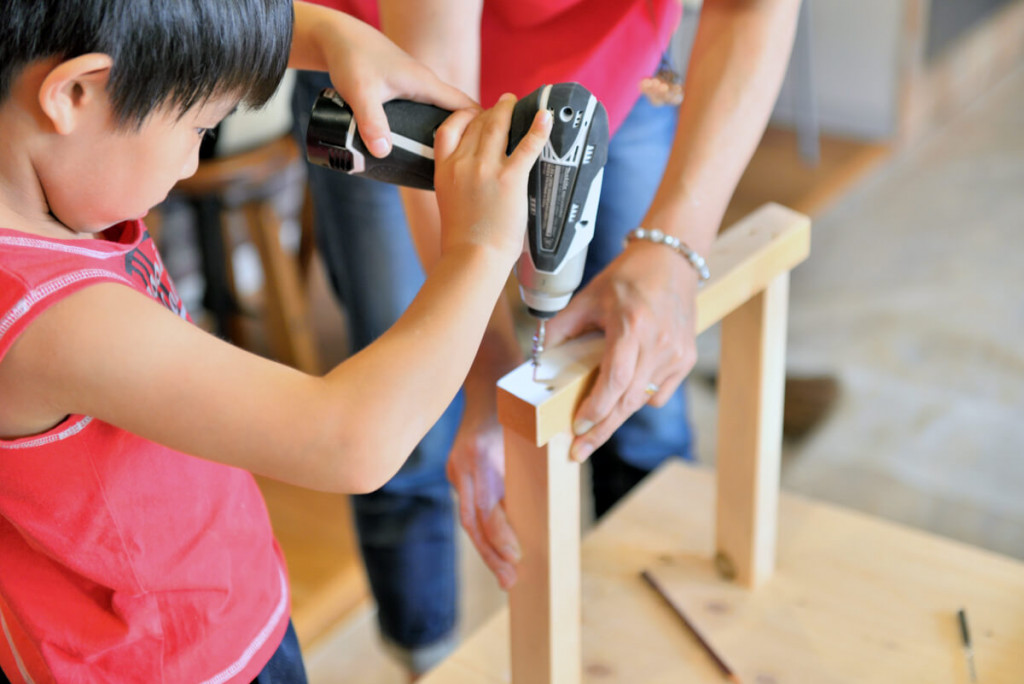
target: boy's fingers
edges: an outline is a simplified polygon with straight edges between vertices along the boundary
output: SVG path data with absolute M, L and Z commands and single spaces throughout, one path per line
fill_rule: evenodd
M 502 588 L 506 590 L 514 584 L 516 577 L 514 563 L 505 559 L 486 537 L 485 522 L 480 519 L 484 512 L 476 506 L 476 497 L 473 479 L 469 474 L 460 472 L 450 459 L 445 469 L 449 480 L 457 492 L 457 497 L 460 523 L 485 563 L 495 576 Z
M 472 495 L 467 493 L 465 497 L 460 493 L 460 520 L 465 531 L 484 562 L 498 580 L 502 588 L 507 590 L 515 581 L 516 576 L 514 563 L 506 560 L 486 537 L 484 524 L 479 520 L 478 516 L 481 512 L 472 505 Z M 467 502 L 464 506 L 463 501 Z
M 507 147 L 512 113 L 516 100 L 514 95 L 506 93 L 501 96 L 492 109 L 487 112 L 478 119 L 478 124 L 481 128 L 480 135 L 480 146 L 484 149 L 503 152 Z
M 434 141 L 435 163 L 442 161 L 451 155 L 457 148 L 468 126 L 476 115 L 477 110 L 471 109 L 463 109 L 455 112 L 448 117 L 436 131 Z
M 467 526 L 465 518 L 462 520 L 465 531 L 485 564 L 494 574 L 502 588 L 506 590 L 514 584 L 516 576 L 514 564 L 504 560 L 485 538 L 479 524 L 474 515 L 473 523 Z
M 461 524 L 471 536 L 479 533 L 476 529 L 476 517 L 475 510 L 472 504 L 473 498 L 473 490 L 470 478 L 462 474 L 455 471 L 449 467 L 448 470 L 448 478 L 458 494 L 459 516 Z
M 552 113 L 545 108 L 536 114 L 528 132 L 520 141 L 510 156 L 510 163 L 516 166 L 523 165 L 530 168 L 540 155 L 549 137 L 552 125 Z
M 515 565 L 502 559 L 483 539 L 470 537 L 485 564 L 495 576 L 502 589 L 507 591 L 514 585 L 517 577 Z

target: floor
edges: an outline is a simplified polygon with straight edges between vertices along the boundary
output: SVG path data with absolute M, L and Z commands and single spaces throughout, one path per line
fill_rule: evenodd
M 1024 559 L 1024 422 L 1024 215 L 1024 66 L 946 128 L 893 163 L 816 221 L 811 259 L 793 274 L 789 355 L 793 368 L 830 370 L 839 374 L 844 389 L 839 409 L 819 431 L 793 450 L 782 479 L 785 487 Z
M 792 373 L 835 373 L 843 388 L 835 410 L 816 431 L 798 443 L 784 445 L 783 486 L 789 490 L 824 499 L 1024 560 L 1024 424 L 1020 421 L 1024 403 L 1024 223 L 1024 75 L 1023 66 L 968 111 L 927 140 L 892 159 L 838 203 L 815 218 L 810 260 L 793 271 L 787 365 Z M 698 425 L 713 425 L 714 411 L 709 390 L 694 383 Z M 700 339 L 701 368 L 713 368 L 717 342 L 713 331 Z M 713 461 L 714 431 L 705 428 L 700 447 L 701 460 Z
M 837 407 L 810 436 L 784 446 L 783 486 L 789 490 L 834 502 L 1019 558 L 1024 554 L 1024 345 L 1024 98 L 1024 66 L 966 112 L 926 140 L 893 156 L 834 204 L 815 213 L 812 257 L 792 274 L 789 368 L 793 373 L 833 373 L 840 379 L 841 392 Z M 406 680 L 377 644 L 372 607 L 364 606 L 353 618 L 317 642 L 306 654 L 311 683 L 397 684 Z M 501 604 L 502 595 L 465 540 L 462 548 L 464 629 L 468 631 Z M 714 462 L 714 395 L 710 384 L 696 379 L 691 385 L 701 462 Z M 718 350 L 714 329 L 700 338 L 701 359 L 695 376 L 710 374 Z

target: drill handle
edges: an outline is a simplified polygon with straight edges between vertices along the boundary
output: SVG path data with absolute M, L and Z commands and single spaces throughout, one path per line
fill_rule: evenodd
M 311 162 L 335 170 L 364 176 L 384 182 L 415 188 L 434 189 L 434 136 L 438 127 L 452 112 L 431 105 L 405 100 L 394 100 L 384 103 L 384 109 L 392 134 L 392 150 L 386 158 L 379 159 L 371 155 L 358 133 L 352 110 L 333 89 L 323 89 L 313 106 L 307 131 L 307 156 Z

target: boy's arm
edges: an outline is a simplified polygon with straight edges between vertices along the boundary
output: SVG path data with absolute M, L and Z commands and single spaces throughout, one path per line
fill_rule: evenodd
M 471 107 L 475 104 L 465 93 L 442 81 L 424 64 L 415 60 L 370 26 L 348 15 L 324 7 L 296 1 L 294 31 L 289 67 L 299 69 L 327 71 L 334 86 L 353 109 L 361 136 L 372 153 L 379 157 L 386 156 L 390 150 L 390 133 L 382 104 L 397 97 L 430 103 L 449 110 Z
M 437 132 L 438 184 L 443 219 L 442 254 L 416 299 L 398 322 L 376 342 L 319 379 L 234 348 L 187 323 L 138 292 L 116 284 L 95 285 L 78 292 L 39 315 L 0 363 L 0 387 L 5 394 L 16 393 L 20 404 L 57 418 L 72 412 L 90 415 L 181 451 L 307 487 L 358 493 L 373 490 L 388 480 L 454 396 L 467 371 L 492 308 L 521 245 L 526 176 L 546 138 L 550 122 L 538 122 L 515 154 L 505 159 L 504 148 L 512 102 L 506 99 L 498 108 L 472 119 L 472 112 L 458 112 Z M 455 149 L 464 128 L 463 143 Z

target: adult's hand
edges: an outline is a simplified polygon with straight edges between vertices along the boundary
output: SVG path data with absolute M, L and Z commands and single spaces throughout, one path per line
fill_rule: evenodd
M 727 0 L 705 0 L 686 78 L 686 91 L 665 173 L 641 225 L 659 229 L 684 241 L 699 253 L 707 254 L 735 187 L 764 130 L 784 74 L 795 29 L 800 0 L 760 0 L 738 3 Z M 568 307 L 548 324 L 550 346 L 593 328 L 604 331 L 608 343 L 595 386 L 579 407 L 574 422 L 575 439 L 570 452 L 576 460 L 584 460 L 633 412 L 646 403 L 663 406 L 696 362 L 695 323 L 696 274 L 687 262 L 665 246 L 636 240 L 569 303 Z
M 569 452 L 574 460 L 583 461 L 599 446 L 633 413 L 647 403 L 662 407 L 696 363 L 695 326 L 695 301 L 698 280 L 695 272 L 685 260 L 663 245 L 635 241 L 576 295 L 567 307 L 547 324 L 548 346 L 555 346 L 568 339 L 592 330 L 604 331 L 606 347 L 594 386 L 581 404 L 574 418 L 573 430 L 576 436 Z
M 440 80 L 431 69 L 407 54 L 376 29 L 346 14 L 303 2 L 296 2 L 293 45 L 289 67 L 327 71 L 334 86 L 353 110 L 361 136 L 371 153 L 378 157 L 385 157 L 391 150 L 391 135 L 382 104 L 397 97 L 433 104 L 444 109 L 453 110 L 473 107 L 477 104 L 462 91 Z
M 504 511 L 504 451 L 501 427 L 493 415 L 481 421 L 464 418 L 454 441 L 447 465 L 448 478 L 457 491 L 460 521 L 484 562 L 494 574 L 503 589 L 508 590 L 516 581 L 516 565 L 521 557 L 520 546 Z
M 483 560 L 494 574 L 503 590 L 510 588 L 516 579 L 516 567 L 521 555 L 520 547 L 504 510 L 504 449 L 502 429 L 496 418 L 496 384 L 499 378 L 520 364 L 523 360 L 508 302 L 502 299 L 493 313 L 484 339 L 464 384 L 465 410 L 447 462 L 447 474 L 458 495 L 460 521 Z

